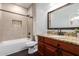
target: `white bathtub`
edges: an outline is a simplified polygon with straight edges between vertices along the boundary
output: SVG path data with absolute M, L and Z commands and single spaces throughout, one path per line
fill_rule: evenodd
M 5 41 L 1 42 L 0 45 L 0 56 L 4 56 L 15 53 L 22 50 L 27 49 L 26 43 L 30 42 L 31 41 L 27 39 L 29 38 L 23 38 L 21 39 L 13 40 Z

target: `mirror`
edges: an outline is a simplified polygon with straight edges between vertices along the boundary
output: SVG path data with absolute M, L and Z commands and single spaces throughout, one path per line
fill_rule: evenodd
M 79 4 L 77 3 L 69 3 L 65 5 L 52 11 L 48 12 L 48 29 L 60 29 L 58 28 L 63 29 L 72 29 L 79 28 Z

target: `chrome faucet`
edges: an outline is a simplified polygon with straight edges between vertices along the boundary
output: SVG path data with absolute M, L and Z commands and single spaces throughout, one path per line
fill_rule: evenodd
M 64 35 L 62 31 L 60 30 L 62 29 L 58 29 L 58 35 Z

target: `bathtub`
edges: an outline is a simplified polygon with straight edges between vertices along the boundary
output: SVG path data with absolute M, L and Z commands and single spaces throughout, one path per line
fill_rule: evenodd
M 4 56 L 15 53 L 28 48 L 26 44 L 27 43 L 31 41 L 32 40 L 30 40 L 27 38 L 21 38 L 23 39 L 12 40 L 4 41 L 0 43 L 0 56 Z

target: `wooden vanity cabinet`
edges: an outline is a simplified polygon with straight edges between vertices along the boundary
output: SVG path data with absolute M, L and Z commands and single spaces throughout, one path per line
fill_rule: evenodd
M 44 43 L 40 42 L 41 43 L 37 46 L 40 48 L 38 52 L 40 56 L 41 54 L 42 56 L 46 53 L 45 52 L 44 48 L 45 49 Z
M 64 52 L 65 51 L 63 54 L 64 55 L 68 55 L 66 54 L 70 55 L 73 55 L 77 56 L 78 55 L 79 57 L 79 45 L 73 44 L 66 42 L 59 41 L 60 47 L 61 49 L 62 47 Z
M 68 52 L 62 50 L 62 56 L 74 56 L 74 55 Z
M 45 54 L 43 55 L 48 56 L 55 56 L 56 54 L 56 48 L 49 46 L 51 45 L 45 44 Z
M 55 46 L 52 45 L 52 43 L 56 43 L 56 42 L 49 40 L 49 38 L 41 36 L 38 36 L 38 40 L 39 38 L 38 43 L 38 55 L 43 56 L 56 56 L 57 54 L 56 50 L 57 52 L 57 50 L 56 46 L 55 48 L 56 44 L 54 44 Z
M 61 41 L 51 38 L 40 36 L 38 36 L 38 54 L 42 56 L 77 56 L 78 55 L 79 57 L 79 45 L 72 44 L 67 42 Z
M 43 56 L 45 55 L 45 49 L 44 51 L 45 47 L 44 44 L 45 46 L 44 42 L 44 38 L 42 36 L 38 36 L 39 39 L 38 44 L 38 55 Z

